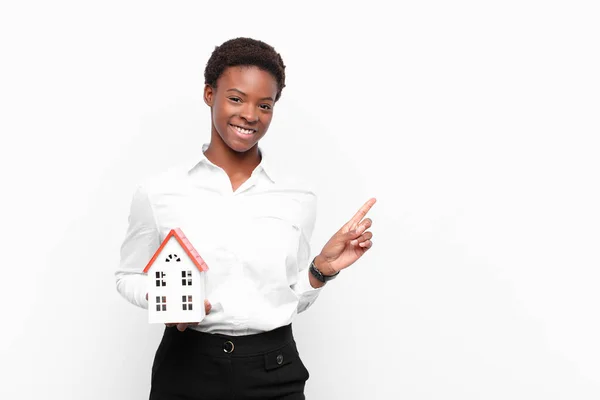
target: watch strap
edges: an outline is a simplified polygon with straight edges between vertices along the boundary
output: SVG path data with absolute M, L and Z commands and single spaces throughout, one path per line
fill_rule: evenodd
M 313 259 L 310 265 L 309 269 L 311 274 L 318 280 L 323 283 L 327 282 L 327 281 L 335 279 L 339 273 L 339 271 L 335 274 L 330 276 L 324 275 L 318 269 L 314 263 L 315 259 Z

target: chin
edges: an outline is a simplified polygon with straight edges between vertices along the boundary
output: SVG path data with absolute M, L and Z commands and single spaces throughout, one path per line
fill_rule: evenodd
M 220 135 L 224 142 L 234 151 L 241 153 L 248 151 L 258 144 L 263 135 L 257 133 L 256 136 L 249 137 L 247 138 L 241 137 L 236 133 L 228 126 L 225 131 L 225 135 Z
M 246 142 L 240 141 L 240 139 L 236 137 L 228 137 L 227 140 L 224 140 L 228 147 L 230 148 L 234 151 L 239 153 L 243 153 L 248 151 L 254 147 L 258 142 L 259 141 L 254 140 Z

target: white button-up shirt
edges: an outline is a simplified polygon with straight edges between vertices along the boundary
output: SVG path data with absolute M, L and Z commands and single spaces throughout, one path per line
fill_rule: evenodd
M 321 289 L 314 289 L 309 283 L 308 268 L 311 260 L 310 241 L 316 219 L 317 198 L 314 192 L 290 177 L 279 178 L 269 166 L 263 150 L 259 147 L 262 158 L 249 179 L 234 192 L 229 178 L 225 171 L 208 160 L 203 154 L 209 144 L 203 144 L 201 161 L 190 169 L 177 167 L 147 179 L 135 189 L 131 205 L 128 228 L 121 249 L 120 265 L 115 274 L 117 290 L 126 300 L 147 310 L 147 278 L 143 270 L 171 229 L 180 228 L 208 265 L 206 280 L 207 299 L 212 303 L 212 310 L 199 325 L 190 327 L 204 332 L 241 335 L 263 332 L 291 323 L 296 314 L 305 310 L 315 301 Z

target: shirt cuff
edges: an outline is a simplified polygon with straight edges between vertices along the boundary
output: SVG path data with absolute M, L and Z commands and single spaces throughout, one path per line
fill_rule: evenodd
M 315 301 L 318 297 L 320 292 L 324 286 L 317 288 L 313 288 L 310 282 L 308 273 L 310 273 L 308 269 L 306 269 L 299 272 L 300 275 L 297 282 L 295 286 L 295 290 L 299 298 L 299 304 L 298 302 L 297 312 L 300 313 L 308 309 Z

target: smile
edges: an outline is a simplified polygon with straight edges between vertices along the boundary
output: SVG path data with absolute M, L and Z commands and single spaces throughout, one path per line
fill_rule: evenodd
M 230 126 L 234 128 L 236 130 L 241 134 L 247 135 L 251 135 L 257 132 L 256 131 L 255 129 L 247 129 L 236 125 L 230 124 Z

